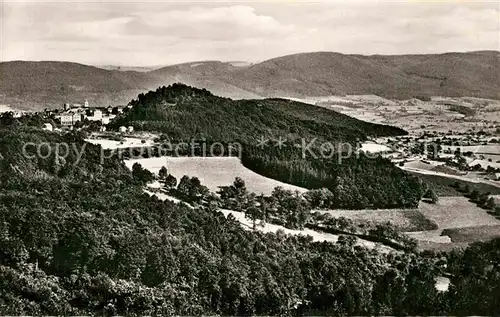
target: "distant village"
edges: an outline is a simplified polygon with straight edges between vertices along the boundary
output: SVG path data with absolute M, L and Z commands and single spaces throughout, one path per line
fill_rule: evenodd
M 492 133 L 486 132 L 482 131 L 452 132 L 431 132 L 427 131 L 419 134 L 394 137 L 379 138 L 374 141 L 381 146 L 387 147 L 380 153 L 405 170 L 449 175 L 457 177 L 469 177 L 479 179 L 500 180 L 500 137 Z
M 89 102 L 85 100 L 84 104 L 73 104 L 65 103 L 61 109 L 45 109 L 42 114 L 46 118 L 53 118 L 56 122 L 60 124 L 60 127 L 55 127 L 49 123 L 45 123 L 43 129 L 51 131 L 65 129 L 71 129 L 80 127 L 86 124 L 96 124 L 101 132 L 106 131 L 106 125 L 119 114 L 124 112 L 131 108 L 131 106 L 120 106 L 90 107 Z M 133 132 L 133 127 L 120 127 L 118 132 Z M 15 112 L 13 117 L 20 117 L 25 113 Z

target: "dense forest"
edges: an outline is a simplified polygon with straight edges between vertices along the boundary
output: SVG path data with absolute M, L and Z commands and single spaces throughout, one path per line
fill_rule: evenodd
M 444 254 L 402 252 L 383 254 L 354 245 L 352 239 L 339 239 L 339 243 L 313 242 L 307 237 L 297 237 L 244 230 L 236 220 L 210 208 L 202 207 L 193 208 L 151 197 L 141 190 L 148 177 L 138 167 L 130 172 L 119 159 L 110 158 L 101 164 L 99 146 L 87 144 L 76 131 L 62 135 L 11 122 L 2 122 L 0 129 L 0 315 L 151 315 L 155 314 L 178 315 L 222 314 L 227 315 L 275 315 L 279 314 L 314 315 L 462 315 L 466 314 L 495 315 L 500 312 L 498 299 L 500 280 L 500 240 L 472 245 L 468 250 Z M 434 288 L 435 278 L 444 274 L 451 278 L 451 286 L 447 292 L 439 292 Z M 64 159 L 58 159 L 55 153 L 58 144 L 70 144 L 72 149 Z M 43 145 L 45 150 L 35 153 L 35 147 L 23 147 L 30 142 Z
M 292 146 L 285 147 L 279 151 L 277 148 L 264 150 L 258 147 L 246 146 L 241 159 L 243 165 L 260 174 L 277 180 L 310 189 L 328 188 L 331 194 L 320 208 L 345 208 L 350 209 L 381 208 L 416 207 L 424 193 L 425 184 L 417 178 L 395 167 L 389 160 L 379 157 L 368 157 L 363 154 L 355 155 L 339 159 L 340 154 L 327 158 L 319 157 L 315 159 L 302 157 L 302 151 Z

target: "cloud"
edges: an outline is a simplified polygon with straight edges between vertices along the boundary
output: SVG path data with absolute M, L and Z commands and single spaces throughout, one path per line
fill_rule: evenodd
M 497 2 L 484 2 L 442 1 L 438 2 L 404 1 L 382 2 L 373 0 L 353 1 L 301 1 L 255 2 L 235 1 L 230 2 L 204 1 L 181 3 L 149 1 L 89 1 L 73 3 L 55 0 L 50 2 L 1 2 L 1 36 L 0 59 L 5 60 L 23 59 L 40 60 L 67 60 L 97 64 L 159 65 L 196 60 L 239 60 L 256 61 L 292 53 L 322 50 L 361 54 L 381 54 L 426 53 L 490 49 L 500 50 L 499 7 Z
M 133 18 L 126 26 L 126 33 L 137 35 L 156 35 L 160 37 L 164 35 L 174 35 L 182 39 L 198 39 L 220 41 L 232 41 L 246 38 L 263 37 L 272 37 L 276 38 L 288 35 L 294 30 L 293 25 L 282 25 L 270 16 L 256 15 L 254 8 L 247 6 L 227 6 L 210 8 L 196 7 L 185 10 L 175 10 L 152 14 L 139 15 Z

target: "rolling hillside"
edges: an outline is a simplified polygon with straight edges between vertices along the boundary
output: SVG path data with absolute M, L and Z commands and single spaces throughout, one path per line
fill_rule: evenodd
M 251 78 L 265 72 L 276 75 L 268 77 L 268 81 L 265 86 L 265 93 L 275 94 L 277 92 L 287 93 L 297 91 L 305 95 L 355 94 L 365 94 L 369 93 L 391 98 L 407 98 L 417 95 L 444 95 L 448 96 L 469 95 L 498 98 L 500 60 L 498 52 L 463 53 L 455 53 L 436 55 L 390 56 L 371 56 L 345 55 L 333 53 L 321 53 L 301 54 L 274 59 L 257 65 L 245 74 Z M 306 89 L 301 89 L 301 83 L 310 83 Z
M 103 69 L 74 63 L 60 62 L 0 62 L 0 103 L 24 109 L 41 109 L 45 107 L 57 107 L 66 102 L 80 102 L 86 98 L 94 104 L 125 103 L 138 93 L 177 82 L 208 89 L 216 94 L 231 98 L 290 97 L 319 96 L 341 94 L 375 94 L 388 98 L 403 99 L 418 95 L 467 96 L 500 99 L 500 53 L 495 51 L 480 51 L 476 52 L 420 55 L 363 56 L 326 52 L 304 53 L 280 57 L 251 65 L 240 63 L 209 61 L 187 63 L 165 67 L 151 71 L 125 71 L 114 69 Z
M 56 145 L 65 142 L 82 147 L 85 143 L 77 133 L 62 135 L 16 124 L 8 127 L 0 124 L 0 151 L 6 160 L 0 160 L 0 231 L 0 314 L 5 315 L 228 315 L 318 315 L 322 312 L 339 315 L 494 315 L 498 310 L 483 304 L 496 301 L 498 280 L 475 273 L 486 271 L 498 275 L 498 268 L 491 269 L 490 263 L 498 262 L 498 241 L 473 247 L 465 257 L 458 253 L 448 262 L 453 283 L 459 291 L 441 295 L 435 292 L 435 279 L 443 274 L 437 263 L 443 256 L 423 255 L 408 252 L 392 256 L 362 247 L 355 247 L 356 240 L 339 237 L 338 242 L 314 242 L 311 238 L 246 230 L 242 228 L 237 218 L 205 207 L 193 208 L 152 197 L 143 192 L 143 183 L 116 158 L 100 162 L 100 147 L 88 145 L 80 158 L 72 154 L 56 168 L 53 157 L 23 156 L 23 142 L 44 143 L 53 151 Z M 462 266 L 471 268 L 470 274 L 460 274 Z
M 95 67 L 75 63 L 61 62 L 31 62 L 15 61 L 0 64 L 0 103 L 9 104 L 14 108 L 39 110 L 48 107 L 52 108 L 61 107 L 65 103 L 83 103 L 86 98 L 92 104 L 125 104 L 132 98 L 149 87 L 148 83 L 151 83 L 150 76 L 144 73 L 134 72 L 110 71 Z

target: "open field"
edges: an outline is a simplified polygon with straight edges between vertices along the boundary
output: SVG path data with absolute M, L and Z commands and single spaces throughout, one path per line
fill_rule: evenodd
M 463 247 L 472 242 L 486 240 L 500 235 L 500 221 L 472 203 L 465 197 L 458 196 L 456 197 L 440 197 L 438 204 L 432 204 L 421 202 L 418 209 L 380 210 L 320 210 L 335 217 L 344 217 L 361 222 L 384 223 L 389 222 L 398 227 L 409 236 L 418 240 L 420 250 L 429 249 L 448 251 L 456 247 Z
M 86 139 L 87 142 L 94 144 L 100 145 L 104 149 L 116 149 L 121 148 L 140 147 L 153 146 L 153 141 L 149 139 L 144 139 L 125 137 L 123 141 L 118 141 L 106 139 Z
M 149 194 L 151 196 L 155 196 L 159 198 L 161 200 L 166 200 L 171 201 L 174 203 L 178 203 L 182 202 L 182 201 L 172 196 L 159 192 L 154 192 L 146 190 L 145 189 L 145 193 Z
M 248 190 L 257 194 L 263 193 L 269 196 L 275 187 L 281 186 L 285 189 L 294 191 L 305 192 L 306 189 L 277 181 L 260 175 L 244 167 L 238 158 L 234 157 L 161 157 L 159 158 L 150 158 L 131 160 L 126 160 L 125 163 L 130 169 L 133 164 L 137 162 L 152 172 L 157 173 L 163 165 L 168 169 L 169 173 L 176 177 L 178 181 L 185 175 L 192 177 L 197 176 L 203 185 L 207 186 L 211 191 L 216 192 L 219 186 L 224 186 L 231 185 L 234 181 L 236 177 L 241 177 L 245 182 Z
M 443 233 L 450 237 L 451 241 L 457 243 L 467 242 L 467 243 L 479 241 L 487 241 L 500 236 L 500 225 L 495 226 L 486 226 L 470 227 L 462 228 L 444 229 Z
M 470 166 L 473 166 L 480 165 L 482 168 L 487 169 L 489 165 L 490 166 L 493 168 L 500 168 L 500 163 L 496 163 L 495 161 L 490 162 L 486 159 L 474 159 L 469 161 L 466 163 Z
M 488 145 L 466 146 L 443 146 L 443 151 L 446 150 L 450 150 L 453 154 L 457 148 L 460 148 L 462 153 L 469 152 L 469 151 L 474 153 L 481 154 L 483 153 L 488 154 L 496 154 L 500 155 L 500 145 L 493 145 Z
M 377 224 L 382 224 L 388 222 L 398 227 L 402 231 L 406 232 L 430 230 L 435 229 L 435 224 L 424 216 L 418 209 L 383 209 L 373 210 L 368 209 L 364 210 L 316 210 L 320 212 L 329 214 L 336 218 L 341 217 L 349 218 L 357 222 L 369 222 Z
M 428 163 L 426 163 L 421 160 L 414 160 L 412 161 L 406 162 L 404 165 L 404 167 L 408 168 L 424 170 L 433 171 L 437 166 L 445 164 L 440 162 L 431 161 Z
M 500 154 L 477 154 L 478 156 L 483 157 L 484 157 L 485 160 L 487 160 L 491 159 L 493 163 L 494 162 L 500 162 Z
M 374 143 L 363 143 L 360 149 L 362 151 L 371 153 L 386 152 L 392 151 L 393 150 L 389 147 L 388 146 Z
M 421 204 L 419 209 L 422 214 L 429 219 L 435 221 L 438 225 L 440 229 L 420 232 L 409 232 L 406 234 L 418 240 L 420 249 L 430 249 L 438 251 L 449 251 L 455 248 L 465 247 L 472 242 L 489 240 L 500 235 L 500 221 L 472 203 L 465 197 L 440 197 L 439 203 L 435 204 Z
M 489 181 L 483 180 L 486 182 L 479 182 L 472 179 L 463 179 L 466 177 L 455 177 L 452 175 L 440 175 L 436 173 L 427 173 L 429 174 L 418 173 L 414 171 L 409 170 L 407 171 L 427 182 L 431 189 L 435 191 L 438 196 L 463 196 L 463 194 L 449 185 L 453 185 L 457 182 L 461 185 L 462 189 L 467 184 L 471 189 L 474 188 L 481 192 L 489 192 L 492 194 L 500 194 L 500 182 Z M 494 186 L 495 182 L 499 185 Z
M 423 231 L 413 232 L 408 232 L 406 233 L 407 235 L 416 239 L 420 242 L 419 243 L 425 242 L 442 243 L 451 243 L 452 241 L 450 237 L 445 235 L 442 235 L 443 229 L 438 229 L 436 230 Z
M 458 182 L 463 187 L 467 184 L 470 188 L 474 188 L 481 192 L 489 192 L 492 194 L 500 194 L 500 181 L 486 180 L 476 173 L 469 173 L 463 176 L 446 174 L 438 172 L 406 167 L 401 167 L 406 171 L 426 181 L 433 190 L 440 196 L 463 196 L 463 194 L 450 186 Z
M 468 201 L 467 197 L 440 197 L 439 201 L 435 204 L 422 203 L 420 206 L 419 211 L 426 217 L 436 222 L 439 227 L 443 229 L 452 228 L 475 227 L 485 225 L 500 225 L 500 221 L 490 215 L 484 210 L 478 207 L 473 203 Z
M 9 106 L 8 105 L 0 104 L 0 113 L 14 111 L 17 109 L 12 108 Z
M 500 101 L 496 100 L 464 97 L 459 98 L 443 97 L 432 97 L 432 101 L 424 101 L 416 99 L 402 100 L 393 100 L 371 95 L 360 96 L 349 95 L 345 96 L 330 96 L 305 98 L 298 100 L 334 110 L 365 121 L 393 125 L 404 129 L 410 132 L 421 132 L 425 130 L 444 132 L 451 130 L 459 132 L 464 132 L 470 129 L 494 131 L 494 127 L 500 122 Z

